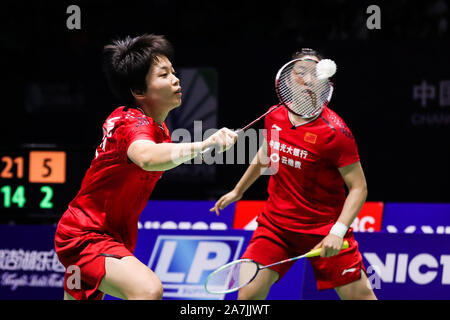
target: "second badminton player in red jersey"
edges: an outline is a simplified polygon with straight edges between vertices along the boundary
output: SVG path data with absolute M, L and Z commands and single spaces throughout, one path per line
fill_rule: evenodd
M 155 273 L 137 259 L 133 254 L 137 239 L 138 219 L 163 171 L 173 168 L 197 155 L 203 150 L 211 146 L 219 146 L 223 152 L 236 142 L 236 133 L 224 127 L 203 142 L 173 144 L 164 121 L 170 111 L 181 104 L 181 87 L 170 60 L 173 48 L 163 36 L 146 34 L 135 38 L 126 37 L 104 48 L 106 75 L 112 90 L 124 104 L 112 112 L 103 125 L 103 138 L 82 182 L 81 188 L 58 223 L 55 239 L 55 247 L 59 260 L 67 269 L 64 282 L 65 299 L 101 299 L 105 293 L 122 299 L 161 299 L 163 290 L 162 285 Z
M 308 119 L 292 113 L 286 108 L 277 108 L 265 117 L 266 138 L 251 164 L 233 190 L 219 199 L 211 210 L 217 213 L 229 204 L 242 198 L 244 193 L 269 165 L 272 172 L 268 187 L 268 197 L 263 211 L 257 218 L 258 225 L 242 258 L 249 258 L 263 265 L 267 265 L 303 254 L 312 249 L 322 247 L 321 257 L 308 258 L 314 269 L 318 290 L 334 288 L 342 299 L 377 299 L 368 284 L 357 242 L 354 238 L 352 231 L 349 227 L 365 201 L 367 194 L 367 187 L 354 136 L 341 118 L 333 111 L 326 106 L 319 106 L 322 110 L 318 115 Z M 263 269 L 249 285 L 240 289 L 238 299 L 265 299 L 272 285 L 286 273 L 294 262 L 277 265 L 271 268 Z M 315 63 L 320 61 L 321 57 L 315 50 L 307 49 L 293 55 L 293 59 L 302 58 Z M 341 250 L 344 238 L 349 242 L 349 248 Z M 345 184 L 349 190 L 346 194 Z

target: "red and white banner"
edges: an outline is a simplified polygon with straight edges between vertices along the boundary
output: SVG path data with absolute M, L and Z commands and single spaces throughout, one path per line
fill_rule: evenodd
M 355 232 L 366 232 L 381 231 L 384 203 L 382 202 L 366 202 L 355 219 L 351 226 Z M 261 200 L 241 200 L 236 203 L 235 214 L 233 224 L 234 229 L 254 230 L 257 226 L 256 221 L 257 216 L 263 211 L 264 207 L 265 201 Z

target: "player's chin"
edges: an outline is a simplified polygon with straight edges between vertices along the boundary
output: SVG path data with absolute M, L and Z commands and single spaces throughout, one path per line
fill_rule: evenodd
M 174 108 L 176 108 L 180 106 L 181 106 L 182 102 L 181 98 L 179 98 L 177 102 L 175 104 Z
M 181 97 L 179 98 L 174 99 L 172 103 L 171 104 L 171 109 L 174 109 L 179 107 L 182 103 Z

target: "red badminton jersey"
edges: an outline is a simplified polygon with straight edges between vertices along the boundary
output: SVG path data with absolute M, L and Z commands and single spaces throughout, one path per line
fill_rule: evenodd
M 90 231 L 109 234 L 115 239 L 125 245 L 133 253 L 136 242 L 138 227 L 138 217 L 146 205 L 153 189 L 163 172 L 145 171 L 130 161 L 127 156 L 127 149 L 134 140 L 150 140 L 156 143 L 171 142 L 170 134 L 165 124 L 161 127 L 151 118 L 146 116 L 138 109 L 119 107 L 107 118 L 103 126 L 104 137 L 102 143 L 96 148 L 96 155 L 82 182 L 81 188 L 60 221 L 59 226 L 65 229 L 76 229 L 73 231 Z
M 311 122 L 294 127 L 288 116 L 288 109 L 281 107 L 269 114 L 265 119 L 265 127 L 267 131 L 268 152 L 271 160 L 271 168 L 278 171 L 270 177 L 268 188 L 269 197 L 265 206 L 264 211 L 268 219 L 273 223 L 285 229 L 304 233 L 326 235 L 340 214 L 346 198 L 345 184 L 338 168 L 357 162 L 359 158 L 356 142 L 351 132 L 341 118 L 334 112 L 326 107 L 318 118 Z

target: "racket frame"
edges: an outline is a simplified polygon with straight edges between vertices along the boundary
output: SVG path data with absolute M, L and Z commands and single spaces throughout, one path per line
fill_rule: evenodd
M 281 264 L 298 260 L 304 258 L 316 257 L 320 255 L 322 248 L 318 248 L 310 251 L 305 254 L 283 260 L 267 265 L 262 265 L 253 260 L 246 258 L 232 261 L 218 268 L 208 275 L 204 285 L 206 292 L 212 294 L 225 294 L 234 292 L 244 287 L 253 281 L 256 277 L 260 270 L 268 268 Z M 255 273 L 250 279 L 250 280 L 239 286 L 234 288 L 218 292 L 208 290 L 207 285 L 211 277 L 218 272 L 223 270 L 231 265 L 234 265 L 243 262 L 250 262 L 256 264 L 257 268 Z M 347 240 L 344 240 L 342 246 L 341 250 L 349 248 L 349 244 Z
M 295 112 L 290 108 L 288 106 L 285 102 L 281 95 L 279 87 L 279 82 L 281 74 L 285 68 L 289 65 L 298 61 L 304 61 L 308 60 L 313 61 L 316 63 L 318 62 L 309 58 L 305 57 L 291 60 L 283 65 L 278 71 L 275 78 L 275 87 L 276 93 L 279 99 L 280 103 L 274 107 L 269 109 L 268 111 L 242 128 L 235 131 L 236 135 L 244 131 L 263 118 L 273 111 L 277 109 L 281 106 L 285 107 L 291 112 L 298 116 L 303 117 L 303 116 Z M 333 91 L 333 83 L 329 79 L 325 79 L 330 83 L 330 91 L 328 95 L 327 100 L 320 109 L 315 112 L 313 116 L 304 119 L 312 119 L 318 116 L 328 104 L 331 99 Z M 201 156 L 214 148 L 213 146 L 210 146 L 200 152 Z
M 205 289 L 206 292 L 212 294 L 225 294 L 229 293 L 234 292 L 247 285 L 254 280 L 261 269 L 259 264 L 253 260 L 245 258 L 246 259 L 241 259 L 232 261 L 222 266 L 215 270 L 210 274 L 208 276 L 206 280 L 204 285 Z M 218 292 L 216 292 L 208 290 L 207 285 L 209 281 L 210 278 L 215 274 L 222 270 L 227 268 L 232 265 L 236 265 L 243 262 L 247 262 L 251 263 L 256 264 L 257 269 L 253 276 L 250 279 L 250 280 L 239 286 L 234 288 Z
M 276 107 L 270 110 L 270 112 L 282 105 L 288 109 L 292 113 L 305 119 L 312 119 L 320 115 L 323 110 L 328 104 L 331 99 L 333 92 L 334 86 L 332 82 L 328 79 L 326 79 L 330 86 L 330 90 L 325 103 L 312 115 L 306 118 L 303 115 L 299 114 L 290 108 L 283 98 L 280 89 L 280 79 L 282 73 L 286 67 L 299 61 L 312 61 L 318 63 L 316 60 L 305 57 L 293 59 L 283 65 L 278 71 L 275 78 L 275 85 L 276 93 L 280 102 Z M 268 111 L 264 116 L 267 115 Z

